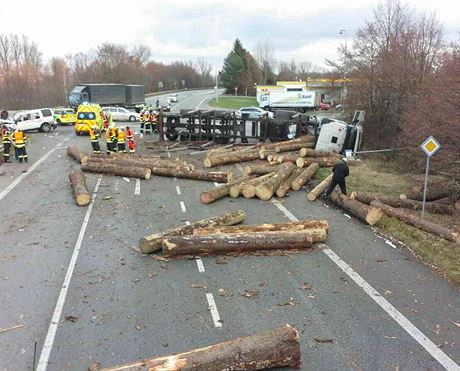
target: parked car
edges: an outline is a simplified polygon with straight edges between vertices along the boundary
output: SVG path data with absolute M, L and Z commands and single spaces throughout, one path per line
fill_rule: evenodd
M 134 122 L 139 120 L 140 114 L 136 112 L 130 111 L 125 108 L 121 107 L 104 107 L 102 112 L 110 112 L 114 121 L 127 121 Z
M 56 124 L 61 125 L 74 124 L 77 120 L 77 116 L 74 109 L 72 108 L 61 108 L 63 107 L 54 109 L 54 119 L 56 123 Z
M 15 113 L 11 122 L 8 126 L 11 130 L 16 130 L 16 129 L 24 131 L 38 130 L 44 132 L 48 132 L 56 127 L 53 115 L 53 111 L 48 108 L 42 108 L 44 109 L 39 109 L 23 111 Z
M 178 102 L 178 98 L 177 94 L 171 94 L 167 97 L 167 101 L 170 103 L 174 102 Z
M 261 109 L 263 108 L 255 107 L 243 107 L 236 111 L 236 117 L 239 119 L 243 118 L 243 115 L 247 115 L 248 119 L 258 119 L 262 117 L 263 115 L 267 114 L 269 118 L 273 120 L 274 116 L 273 112 L 268 111 Z
M 321 102 L 319 106 L 319 110 L 326 110 L 326 111 L 330 109 L 330 105 L 326 103 L 322 102 Z

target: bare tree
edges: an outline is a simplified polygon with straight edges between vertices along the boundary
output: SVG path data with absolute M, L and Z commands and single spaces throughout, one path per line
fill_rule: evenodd
M 275 69 L 276 65 L 273 46 L 268 42 L 257 42 L 255 49 L 255 59 L 261 69 L 263 74 L 264 84 L 270 83 L 268 82 L 273 79 L 273 70 Z

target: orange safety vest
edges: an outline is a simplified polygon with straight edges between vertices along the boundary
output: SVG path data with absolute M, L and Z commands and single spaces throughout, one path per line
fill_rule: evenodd
M 13 138 L 15 143 L 15 145 L 17 148 L 21 148 L 24 147 L 25 143 L 25 136 L 23 132 L 22 131 L 18 131 L 13 134 Z
M 106 137 L 106 141 L 107 143 L 111 143 L 112 141 L 112 137 L 111 130 L 107 130 L 105 135 Z
M 118 143 L 125 143 L 125 135 L 124 131 L 120 130 L 118 132 Z
M 9 130 L 7 129 L 3 129 L 2 132 L 2 143 L 11 143 L 11 135 Z
M 95 130 L 91 129 L 90 128 L 89 134 L 90 132 L 90 136 L 91 142 L 98 142 L 99 138 L 99 136 L 97 132 Z

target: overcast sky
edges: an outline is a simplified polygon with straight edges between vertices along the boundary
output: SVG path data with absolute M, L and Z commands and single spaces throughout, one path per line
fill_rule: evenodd
M 24 34 L 38 43 L 45 60 L 52 56 L 63 56 L 69 53 L 89 50 L 106 41 L 123 44 L 129 47 L 139 44 L 148 45 L 152 50 L 152 58 L 157 61 L 192 60 L 203 57 L 213 64 L 215 70 L 221 67 L 223 60 L 229 51 L 235 38 L 239 38 L 247 50 L 252 51 L 258 42 L 269 42 L 276 51 L 276 59 L 288 61 L 293 59 L 297 62 L 308 61 L 324 67 L 324 58 L 336 58 L 338 45 L 345 42 L 345 37 L 349 43 L 357 29 L 364 24 L 365 19 L 372 17 L 372 11 L 379 0 L 299 0 L 230 0 L 226 1 L 194 0 L 132 0 L 123 2 L 103 0 L 77 0 L 72 2 L 51 0 L 30 1 L 20 0 L 2 0 L 2 9 L 3 16 L 0 25 L 0 33 L 13 33 Z M 458 39 L 460 28 L 460 0 L 407 0 L 402 2 L 419 10 L 435 10 L 444 27 L 446 37 L 450 40 Z M 340 29 L 346 29 L 345 36 L 339 34 Z

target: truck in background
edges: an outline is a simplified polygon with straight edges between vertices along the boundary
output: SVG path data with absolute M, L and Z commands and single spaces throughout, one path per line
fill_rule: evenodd
M 138 104 L 145 103 L 145 90 L 144 85 L 107 84 L 80 84 L 75 86 L 71 92 L 69 93 L 68 100 L 70 106 L 76 108 L 81 104 L 87 103 L 92 104 L 98 104 L 101 106 L 111 106 L 134 107 Z
M 259 106 L 265 110 L 282 109 L 294 110 L 303 112 L 318 109 L 320 105 L 320 95 L 313 91 L 311 91 L 300 89 L 300 91 L 292 91 L 288 89 L 286 90 L 272 90 L 265 94 L 260 96 L 259 102 Z

